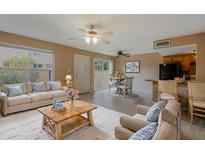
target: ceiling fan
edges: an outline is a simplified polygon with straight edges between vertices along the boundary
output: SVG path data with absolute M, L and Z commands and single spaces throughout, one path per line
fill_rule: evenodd
M 130 56 L 129 52 L 128 54 L 126 50 L 117 50 L 117 55 L 116 53 L 117 57 L 123 56 L 128 57 Z
M 81 39 L 85 41 L 85 43 L 90 44 L 90 43 L 95 44 L 99 43 L 106 44 L 110 44 L 110 42 L 109 41 L 104 39 L 104 37 L 108 36 L 112 36 L 114 34 L 111 32 L 107 32 L 99 33 L 93 29 L 96 27 L 94 25 L 90 25 L 90 29 L 88 30 L 83 29 L 85 28 L 78 28 L 78 30 L 82 32 L 84 35 L 81 37 L 75 38 L 71 38 L 67 40 L 76 40 Z

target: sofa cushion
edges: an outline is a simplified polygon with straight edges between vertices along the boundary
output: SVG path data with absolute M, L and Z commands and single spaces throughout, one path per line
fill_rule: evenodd
M 157 130 L 158 123 L 156 122 L 152 122 L 154 123 L 151 123 L 146 126 L 142 128 L 131 136 L 129 139 L 130 140 L 148 140 L 152 139 L 152 138 L 155 134 Z
M 50 91 L 51 90 L 51 86 L 49 81 L 45 82 L 45 89 L 46 91 Z
M 176 140 L 177 138 L 177 130 L 175 126 L 163 120 L 164 121 L 161 121 L 158 125 L 157 131 L 156 132 L 152 139 L 155 140 Z
M 43 101 L 43 100 L 52 99 L 53 98 L 51 94 L 52 93 L 46 92 L 32 92 L 34 93 L 29 93 L 29 95 L 31 98 L 32 102 Z
M 51 93 L 53 98 L 58 97 L 66 96 L 66 94 L 64 90 L 57 90 L 55 91 L 50 91 L 50 93 Z
M 133 117 L 133 118 L 138 119 L 144 121 L 146 121 L 145 116 L 141 114 L 135 114 Z
M 26 84 L 27 90 L 27 94 L 32 92 L 32 83 L 31 82 L 27 82 Z
M 2 92 L 4 92 L 8 97 L 9 95 L 9 87 L 18 86 L 20 86 L 24 94 L 25 93 L 26 95 L 27 91 L 27 88 L 25 83 L 20 83 L 18 84 L 2 84 Z
M 45 83 L 44 82 L 40 82 L 40 83 L 35 82 L 33 83 L 32 84 L 32 91 L 35 92 L 41 92 L 46 90 L 45 85 Z
M 31 103 L 31 99 L 28 95 L 25 94 L 21 95 L 12 97 L 8 97 L 7 101 L 8 99 L 8 106 L 13 106 L 22 104 Z
M 51 88 L 52 91 L 60 90 L 61 85 L 60 81 L 52 81 L 50 82 Z
M 22 89 L 20 85 L 15 85 L 17 86 L 10 86 L 8 87 L 9 93 L 9 97 L 13 97 L 16 96 L 24 94 L 23 93 Z
M 147 113 L 145 117 L 145 121 L 146 120 L 150 122 L 157 122 L 159 118 L 160 111 L 163 109 L 166 104 L 166 101 L 160 101 L 156 103 L 151 107 L 150 108 Z

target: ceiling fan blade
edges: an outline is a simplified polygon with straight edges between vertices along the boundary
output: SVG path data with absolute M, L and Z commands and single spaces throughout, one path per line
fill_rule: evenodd
M 88 33 L 87 32 L 86 30 L 82 28 L 78 28 L 78 30 L 84 33 Z
M 67 40 L 73 40 L 84 39 L 81 37 L 77 37 L 79 38 L 70 38 Z
M 101 37 L 110 36 L 114 35 L 113 32 L 105 32 L 97 34 Z
M 131 56 L 130 55 L 129 53 L 124 53 L 123 55 L 127 57 Z
M 99 43 L 105 44 L 109 44 L 111 43 L 107 40 L 103 39 L 99 39 L 98 42 Z

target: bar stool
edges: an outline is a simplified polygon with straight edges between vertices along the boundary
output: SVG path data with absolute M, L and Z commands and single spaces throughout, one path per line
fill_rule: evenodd
M 175 81 L 169 80 L 158 80 L 158 100 L 172 100 L 170 99 L 174 100 L 179 101 L 177 90 L 177 83 Z

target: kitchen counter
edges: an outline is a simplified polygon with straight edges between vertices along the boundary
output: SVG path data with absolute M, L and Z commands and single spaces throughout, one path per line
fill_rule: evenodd
M 179 97 L 179 101 L 181 104 L 182 109 L 188 109 L 188 88 L 187 86 L 189 81 L 183 81 L 181 82 L 177 82 L 177 89 Z M 144 81 L 146 81 L 151 82 L 153 86 L 153 98 L 152 96 L 153 101 L 156 101 L 154 102 L 158 101 L 158 80 L 156 79 L 157 80 L 153 79 L 148 79 Z

